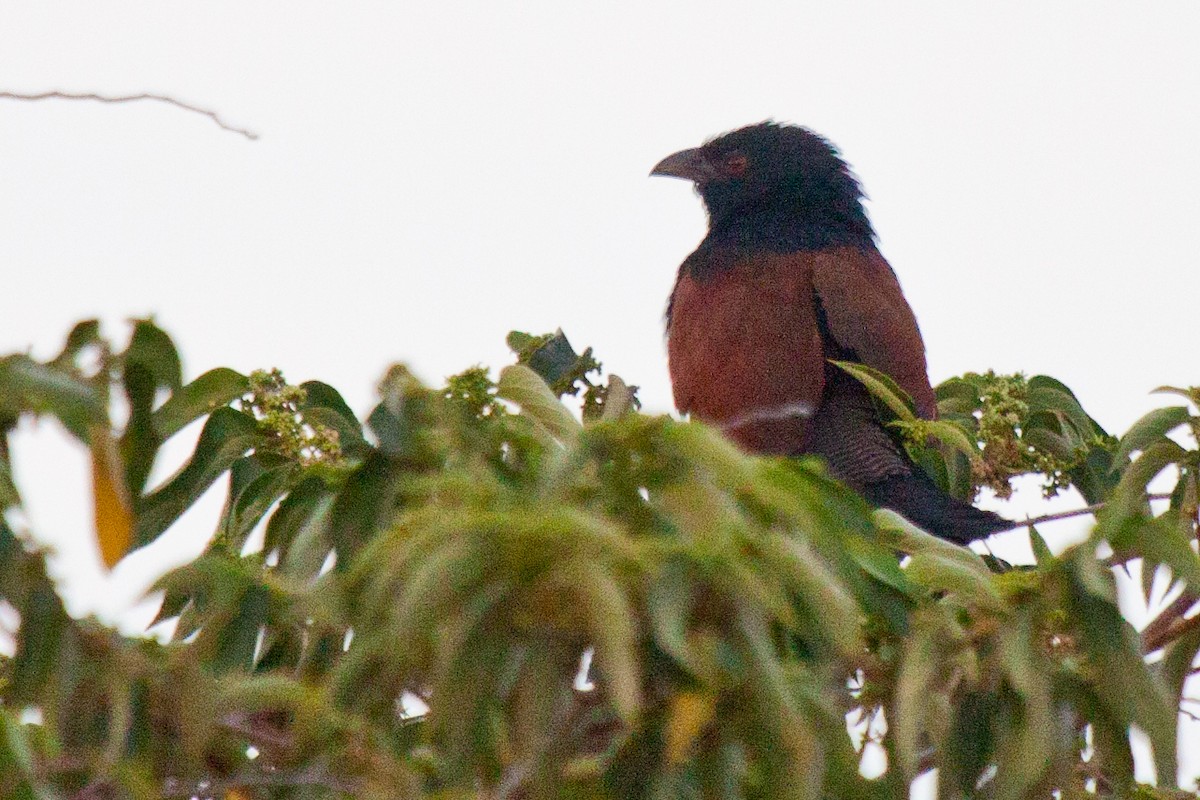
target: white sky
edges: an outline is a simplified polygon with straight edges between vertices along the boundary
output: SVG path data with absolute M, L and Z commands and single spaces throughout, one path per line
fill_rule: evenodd
M 37 356 L 55 353 L 72 321 L 99 314 L 117 336 L 125 318 L 153 313 L 181 346 L 188 378 L 220 364 L 243 370 L 278 365 L 294 383 L 316 377 L 337 386 L 360 413 L 372 405 L 374 384 L 390 361 L 405 360 L 431 383 L 474 363 L 507 364 L 506 331 L 564 328 L 577 346 L 593 345 L 608 367 L 640 386 L 649 411 L 671 408 L 660 319 L 676 267 L 704 233 L 703 209 L 684 183 L 645 178 L 660 157 L 722 131 L 768 117 L 807 125 L 837 142 L 862 179 L 881 243 L 922 323 L 934 382 L 971 369 L 1047 373 L 1067 382 L 1101 423 L 1116 433 L 1163 400 L 1146 394 L 1157 385 L 1196 383 L 1197 230 L 1200 211 L 1200 8 L 1193 0 L 1148 4 L 1088 3 L 690 2 L 584 4 L 561 2 L 490 3 L 134 2 L 94 4 L 0 0 L 0 91 L 165 92 L 260 133 L 252 143 L 198 116 L 156 103 L 108 106 L 80 102 L 0 103 L 0 354 L 31 347 Z M 191 520 L 162 554 L 137 556 L 105 585 L 90 551 L 84 458 L 45 426 L 18 439 L 18 466 L 34 526 L 67 553 L 60 566 L 77 611 L 120 617 L 158 564 L 194 554 L 213 519 Z M 996 548 L 1023 551 L 1020 533 Z M 207 500 L 215 516 L 220 489 Z

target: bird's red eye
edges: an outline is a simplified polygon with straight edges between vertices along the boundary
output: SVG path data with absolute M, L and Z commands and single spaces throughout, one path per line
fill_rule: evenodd
M 748 164 L 748 158 L 743 154 L 734 152 L 726 155 L 721 159 L 721 168 L 724 173 L 732 177 L 742 177 L 746 171 Z

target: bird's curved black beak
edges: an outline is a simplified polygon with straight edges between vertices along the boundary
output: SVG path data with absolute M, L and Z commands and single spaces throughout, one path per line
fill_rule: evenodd
M 678 178 L 692 181 L 699 185 L 705 183 L 715 177 L 712 167 L 708 163 L 702 152 L 702 148 L 691 148 L 674 153 L 661 160 L 650 172 L 650 176 L 661 176 Z

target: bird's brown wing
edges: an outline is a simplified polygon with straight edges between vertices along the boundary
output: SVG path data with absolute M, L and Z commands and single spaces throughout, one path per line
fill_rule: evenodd
M 876 250 L 846 247 L 820 251 L 811 256 L 813 286 L 830 334 L 840 348 L 851 352 L 857 360 L 888 375 L 913 398 L 918 415 L 931 420 L 936 417 L 936 399 L 929 381 L 923 341 L 914 315 L 889 264 Z

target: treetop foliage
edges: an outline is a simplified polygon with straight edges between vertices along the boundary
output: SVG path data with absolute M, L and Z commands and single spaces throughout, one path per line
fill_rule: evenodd
M 915 778 L 937 768 L 939 798 L 1183 797 L 1175 788 L 1178 720 L 1200 645 L 1200 616 L 1186 616 L 1200 594 L 1197 530 L 1200 389 L 1168 389 L 1185 402 L 1149 413 L 1119 439 L 1104 432 L 1063 384 L 1044 376 L 965 375 L 938 386 L 940 420 L 923 421 L 888 377 L 857 364 L 841 365 L 866 384 L 919 464 L 949 491 L 968 498 L 982 485 L 1004 494 L 1014 476 L 1039 472 L 1049 493 L 1072 486 L 1100 509 L 1090 538 L 1055 555 L 1030 524 L 1036 564 L 1012 566 L 936 539 L 888 511 L 874 511 L 812 459 L 749 458 L 707 426 L 639 413 L 635 390 L 561 335 L 509 335 L 518 362 L 498 374 L 474 366 L 433 389 L 397 365 L 380 380 L 378 405 L 361 422 L 334 388 L 317 380 L 290 386 L 279 373 L 214 369 L 185 384 L 176 344 L 151 320 L 140 320 L 122 350 L 103 338 L 95 320 L 77 324 L 59 355 L 43 363 L 21 353 L 0 359 L 0 599 L 19 615 L 12 654 L 0 658 L 0 798 L 64 798 L 674 798 L 905 799 Z M 6 436 L 24 417 L 53 417 L 91 453 L 96 536 L 107 565 L 156 540 L 217 480 L 229 488 L 207 551 L 157 583 L 172 640 L 133 639 L 65 613 L 36 537 L 8 512 L 21 504 Z M 1139 560 L 1148 598 L 1157 574 L 1171 579 L 1167 607 L 1139 636 L 1118 611 L 1113 572 Z M 199 419 L 204 421 L 192 455 L 171 478 L 147 485 L 162 444 Z M 1130 735 L 1135 727 L 1150 739 L 1159 789 L 1135 785 Z M 1161 473 L 1173 481 L 1161 500 L 1146 488 Z M 562 401 L 577 397 L 583 419 Z

